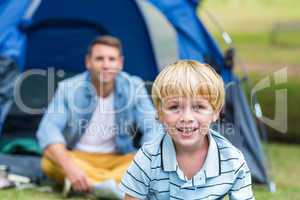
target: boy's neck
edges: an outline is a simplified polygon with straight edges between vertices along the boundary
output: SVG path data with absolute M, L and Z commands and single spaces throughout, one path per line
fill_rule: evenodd
M 182 155 L 186 154 L 189 155 L 196 154 L 200 154 L 198 153 L 204 151 L 208 150 L 209 143 L 208 136 L 209 135 L 205 135 L 203 138 L 203 139 L 197 146 L 187 147 L 183 147 L 175 144 L 176 154 L 177 155 Z
M 209 145 L 208 136 L 207 136 L 203 138 L 203 142 L 202 143 L 199 147 L 192 149 L 188 149 L 182 150 L 179 146 L 179 148 L 180 149 L 176 148 L 176 157 L 179 167 L 183 172 L 185 176 L 189 179 L 190 179 L 197 174 L 196 173 L 202 169 L 205 162 L 208 151 Z

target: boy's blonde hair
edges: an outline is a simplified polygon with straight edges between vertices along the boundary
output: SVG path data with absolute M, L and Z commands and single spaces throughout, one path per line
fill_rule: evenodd
M 181 60 L 169 65 L 162 70 L 154 82 L 152 89 L 152 98 L 159 115 L 161 114 L 161 107 L 162 99 L 166 97 L 174 96 L 179 97 L 193 97 L 200 96 L 206 99 L 210 103 L 214 110 L 214 111 L 219 112 L 224 104 L 224 96 L 225 96 L 223 80 L 211 66 L 207 64 L 202 64 L 197 61 L 191 60 Z

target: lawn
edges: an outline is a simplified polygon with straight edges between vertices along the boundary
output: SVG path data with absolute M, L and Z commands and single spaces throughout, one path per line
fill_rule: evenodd
M 271 159 L 271 164 L 273 177 L 277 188 L 277 192 L 272 194 L 266 188 L 266 186 L 254 186 L 254 191 L 256 199 L 261 200 L 300 200 L 300 181 L 299 183 L 300 172 L 299 167 L 300 149 L 298 146 L 294 145 L 280 144 L 273 143 L 264 146 L 267 150 L 268 154 Z M 46 200 L 63 199 L 59 193 L 40 192 L 36 189 L 18 190 L 12 189 L 7 190 L 2 190 L 0 193 L 0 200 L 39 200 L 41 199 Z M 86 199 L 82 197 L 74 197 L 70 199 L 80 200 L 81 199 Z
M 263 32 L 271 29 L 274 23 L 281 22 L 285 22 L 296 21 L 300 20 L 300 12 L 299 14 L 300 1 L 294 0 L 213 0 L 209 1 L 203 1 L 201 6 L 213 13 L 216 17 L 224 26 L 228 30 L 232 32 L 253 32 L 251 33 Z
M 209 1 L 204 1 L 202 6 L 199 7 L 199 13 L 206 25 L 216 38 L 223 49 L 226 48 L 221 38 L 221 34 L 206 13 L 210 12 L 219 23 L 232 37 L 234 44 L 238 51 L 239 57 L 248 65 L 250 70 L 254 66 L 254 70 L 268 68 L 270 72 L 273 68 L 289 67 L 290 75 L 295 75 L 293 70 L 296 69 L 299 76 L 300 70 L 299 71 L 300 59 L 299 55 L 300 49 L 300 13 L 298 8 L 300 8 L 300 1 L 294 0 L 287 0 L 283 1 L 275 0 L 213 0 Z
M 273 144 L 275 143 L 264 146 L 268 149 L 267 150 L 268 154 L 271 161 L 271 166 L 272 170 L 273 178 L 276 184 L 277 192 L 272 194 L 266 191 L 265 187 L 255 186 L 254 188 L 256 199 L 261 200 L 259 199 L 266 200 L 270 199 L 275 200 L 300 200 L 300 184 L 299 179 L 300 175 L 299 164 L 300 149 L 298 145 L 282 144 Z

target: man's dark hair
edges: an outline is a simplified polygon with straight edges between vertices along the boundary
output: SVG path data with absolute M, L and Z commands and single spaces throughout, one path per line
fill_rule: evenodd
M 89 44 L 87 53 L 89 56 L 92 52 L 92 49 L 95 45 L 100 44 L 108 46 L 117 48 L 119 51 L 121 56 L 122 54 L 122 46 L 121 42 L 118 38 L 108 35 L 102 35 L 104 36 L 99 36 L 96 38 Z

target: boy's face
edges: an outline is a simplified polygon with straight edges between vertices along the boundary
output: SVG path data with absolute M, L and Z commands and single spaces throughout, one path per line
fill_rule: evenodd
M 196 97 L 191 98 L 187 97 L 167 97 L 163 99 L 162 104 L 161 113 L 159 117 L 160 120 L 165 126 L 169 135 L 171 136 L 174 142 L 176 147 L 183 147 L 191 149 L 199 147 L 203 142 L 203 140 L 208 132 L 209 127 L 211 123 L 217 119 L 219 113 L 214 111 L 212 107 L 208 101 L 202 97 Z
M 91 72 L 93 76 L 97 78 L 97 80 L 101 82 L 102 83 L 113 83 L 118 73 L 122 68 L 123 64 L 123 58 L 120 54 L 120 50 L 115 47 L 109 46 L 107 45 L 97 44 L 92 47 L 92 50 L 90 54 L 86 56 L 86 65 L 87 69 Z

